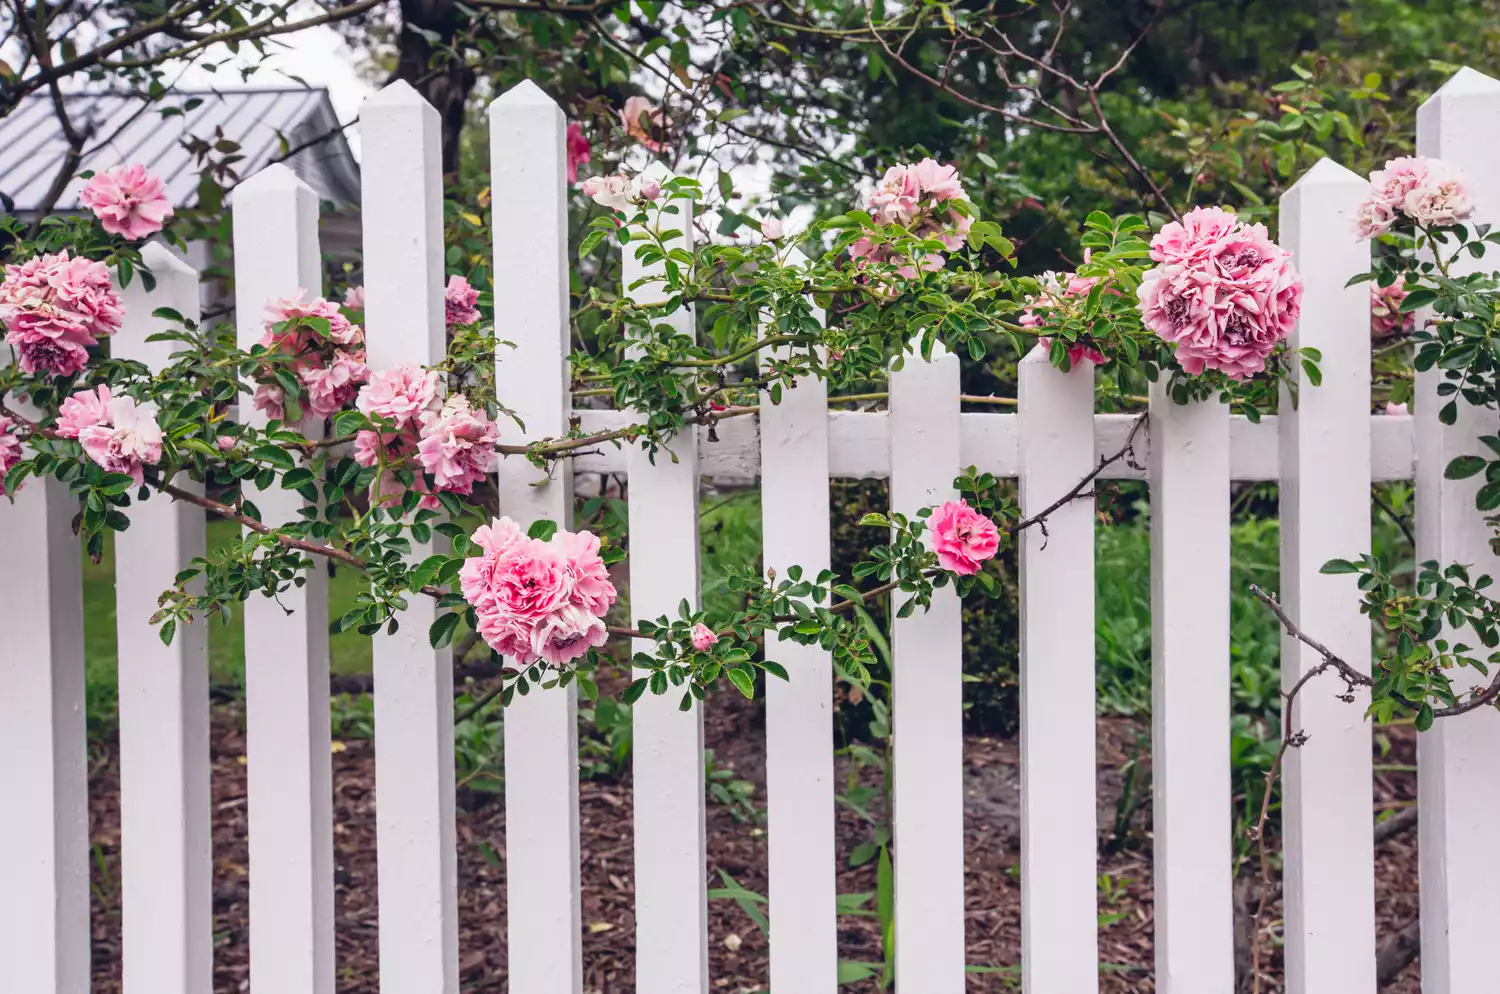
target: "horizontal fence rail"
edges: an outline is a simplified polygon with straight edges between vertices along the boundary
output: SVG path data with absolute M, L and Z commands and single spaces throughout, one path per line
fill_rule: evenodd
M 1364 181 L 1328 160 L 1309 171 L 1280 202 L 1280 232 L 1307 284 L 1295 345 L 1322 349 L 1324 381 L 1255 423 L 1214 401 L 1176 407 L 1154 387 L 1149 415 L 1095 412 L 1090 365 L 1064 374 L 1036 350 L 1020 362 L 1016 413 L 963 412 L 958 358 L 941 350 L 892 373 L 888 411 L 836 410 L 824 383 L 806 382 L 780 405 L 699 428 L 672 444 L 675 460 L 608 443 L 573 460 L 574 472 L 628 476 L 632 614 L 649 618 L 700 597 L 698 498 L 702 484 L 762 487 L 765 565 L 817 572 L 831 562 L 829 479 L 889 479 L 892 508 L 906 513 L 952 496 L 952 479 L 967 465 L 1017 482 L 1023 513 L 1047 508 L 1088 473 L 1150 483 L 1156 939 L 1155 989 L 1165 994 L 1233 994 L 1236 965 L 1230 840 L 1229 495 L 1232 481 L 1280 482 L 1282 594 L 1289 616 L 1319 630 L 1352 666 L 1369 668 L 1368 626 L 1349 578 L 1321 576 L 1322 560 L 1369 548 L 1371 483 L 1416 480 L 1419 555 L 1499 569 L 1467 481 L 1446 481 L 1443 466 L 1500 424 L 1494 412 L 1465 410 L 1456 426 L 1438 423 L 1434 373 L 1419 377 L 1417 415 L 1370 414 L 1369 288 L 1346 285 L 1369 261 L 1348 223 Z M 35 480 L 0 509 L 0 991 L 83 994 L 89 989 L 89 897 L 80 557 L 65 491 Z M 159 589 L 204 540 L 202 511 L 152 499 L 117 550 L 126 994 L 205 994 L 212 960 L 206 662 L 201 636 L 163 648 L 144 619 Z M 1087 994 L 1098 989 L 1093 501 L 1087 493 L 1020 538 L 1022 978 L 1034 994 Z M 313 569 L 304 588 L 244 604 L 250 879 L 250 982 L 259 994 L 333 994 L 337 977 L 326 571 Z M 451 662 L 425 638 L 433 606 L 423 603 L 374 646 L 381 991 L 457 994 L 459 969 Z M 957 994 L 966 988 L 962 628 L 961 607 L 951 587 L 893 629 L 896 979 L 907 994 Z M 506 441 L 622 428 L 633 412 L 574 408 L 570 395 L 565 117 L 536 85 L 522 82 L 489 109 L 495 213 L 515 219 L 524 241 L 496 229 L 493 272 L 500 336 L 517 344 L 497 360 L 499 390 L 527 424 Z M 1371 994 L 1375 986 L 1370 731 L 1359 704 L 1304 695 L 1292 719 L 1311 739 L 1288 758 L 1284 822 L 1288 994 Z M 833 994 L 838 989 L 833 665 L 826 650 L 781 643 L 791 679 L 767 690 L 771 979 L 777 994 Z M 505 715 L 509 988 L 522 994 L 580 994 L 583 988 L 576 687 L 521 696 Z M 702 707 L 683 713 L 676 695 L 643 698 L 633 709 L 636 989 L 645 994 L 705 994 L 710 990 Z M 1500 716 L 1485 709 L 1441 725 L 1420 739 L 1423 994 L 1475 994 L 1495 986 L 1484 928 L 1500 917 L 1500 873 L 1491 854 L 1500 811 Z M 443 258 L 436 113 L 400 82 L 365 107 L 365 216 L 369 354 L 375 367 L 441 357 Z M 266 302 L 322 287 L 315 196 L 288 168 L 272 165 L 236 189 L 234 224 L 240 342 L 257 342 Z M 1465 69 L 1421 108 L 1418 146 L 1466 166 L 1491 204 L 1500 200 L 1500 83 Z M 157 365 L 164 357 L 145 343 L 154 306 L 192 312 L 198 275 L 153 246 L 157 290 L 136 286 L 118 352 Z M 571 518 L 573 478 L 509 459 L 496 472 L 500 509 L 523 523 Z M 254 496 L 267 521 L 292 520 L 303 507 L 297 492 L 275 488 Z M 1281 646 L 1285 685 L 1318 661 L 1290 639 Z M 696 331 L 690 309 L 670 319 L 684 335 Z M 625 285 L 647 274 L 627 252 Z

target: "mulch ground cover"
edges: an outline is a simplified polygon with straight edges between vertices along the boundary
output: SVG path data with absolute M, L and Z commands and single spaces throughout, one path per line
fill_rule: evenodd
M 1020 920 L 1018 743 L 971 736 L 966 745 L 967 951 L 970 964 L 1011 970 L 971 974 L 970 992 L 1019 990 Z M 1100 916 L 1101 989 L 1106 992 L 1152 991 L 1153 917 L 1148 802 L 1139 808 L 1124 846 L 1111 846 L 1124 765 L 1147 726 L 1128 718 L 1099 720 Z M 619 779 L 586 779 L 581 786 L 584 991 L 598 994 L 634 991 L 632 799 L 628 773 Z M 373 742 L 351 739 L 335 745 L 334 765 L 338 990 L 343 994 L 377 994 L 378 980 Z M 243 718 L 239 703 L 216 703 L 212 731 L 213 767 L 215 994 L 248 991 L 248 873 Z M 458 818 L 462 985 L 466 991 L 506 991 L 505 818 L 500 795 L 463 790 Z M 93 975 L 95 992 L 114 994 L 120 990 L 119 787 L 116 743 L 107 740 L 93 746 L 90 808 L 94 858 Z M 761 992 L 768 978 L 767 942 L 744 912 L 730 899 L 710 904 L 711 990 Z M 722 887 L 721 869 L 750 891 L 765 893 L 767 841 L 763 822 L 711 800 L 708 807 L 709 887 Z M 756 802 L 764 804 L 763 728 L 756 705 L 726 693 L 714 696 L 706 713 L 706 743 L 737 778 L 754 783 Z M 1383 844 L 1377 853 L 1377 907 L 1382 941 L 1412 919 L 1417 913 L 1416 836 L 1410 831 Z M 1377 805 L 1395 808 L 1415 800 L 1414 747 L 1408 730 L 1394 729 L 1378 755 Z M 839 805 L 840 891 L 858 893 L 875 891 L 876 864 L 848 868 L 850 853 L 871 838 L 870 825 L 847 806 Z M 841 957 L 864 961 L 881 960 L 879 925 L 874 917 L 845 916 L 840 922 Z M 1419 964 L 1413 963 L 1384 991 L 1418 993 Z M 863 980 L 844 989 L 874 992 L 876 984 Z M 1280 903 L 1270 906 L 1267 922 L 1279 924 Z M 852 774 L 871 781 L 872 770 Z

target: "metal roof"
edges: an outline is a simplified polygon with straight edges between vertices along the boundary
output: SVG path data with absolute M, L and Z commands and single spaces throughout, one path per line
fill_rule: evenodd
M 226 138 L 239 144 L 243 159 L 234 165 L 241 179 L 248 177 L 291 148 L 325 135 L 339 126 L 325 88 L 280 88 L 274 89 L 175 90 L 155 103 L 139 93 L 108 91 L 64 94 L 65 106 L 73 125 L 88 135 L 80 171 L 108 169 L 124 163 L 141 163 L 162 179 L 174 204 L 194 203 L 200 171 L 194 157 L 182 144 L 190 136 L 212 142 L 219 127 Z M 68 149 L 48 93 L 30 94 L 10 115 L 0 119 L 0 190 L 12 199 L 17 214 L 34 211 L 43 201 Z M 321 197 L 348 206 L 358 205 L 359 172 L 342 132 L 293 155 L 287 162 Z M 81 209 L 77 195 L 84 182 L 74 179 L 54 208 L 63 212 Z

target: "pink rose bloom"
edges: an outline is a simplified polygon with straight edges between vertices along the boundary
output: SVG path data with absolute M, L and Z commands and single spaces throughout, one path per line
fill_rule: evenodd
M 571 594 L 571 579 L 566 567 L 566 561 L 555 544 L 530 538 L 523 538 L 512 544 L 496 558 L 492 575 L 490 591 L 493 606 L 506 616 L 520 620 L 536 622 L 568 606 Z
M 769 218 L 761 221 L 761 233 L 764 238 L 769 241 L 776 241 L 784 237 L 784 225 L 782 221 L 776 218 Z
M 701 652 L 708 651 L 710 647 L 718 643 L 719 639 L 718 635 L 702 623 L 697 623 L 691 631 L 691 643 L 695 649 Z
M 610 579 L 607 567 L 600 556 L 600 539 L 589 531 L 572 532 L 559 531 L 555 537 L 565 559 L 572 583 L 571 603 L 593 615 L 603 616 L 614 603 L 617 593 Z
M 1233 216 L 1217 208 L 1197 208 L 1178 222 L 1168 223 L 1152 241 L 1151 255 L 1160 264 L 1146 273 L 1138 294 L 1143 323 L 1165 340 L 1176 344 L 1177 359 L 1186 372 L 1195 376 L 1210 367 L 1238 380 L 1261 372 L 1274 349 L 1292 331 L 1300 311 L 1302 282 L 1286 251 L 1271 242 L 1263 225 L 1231 223 Z
M 584 135 L 581 123 L 575 121 L 568 124 L 566 132 L 566 162 L 567 180 L 570 185 L 578 182 L 578 170 L 581 164 L 591 160 L 591 143 Z
M 1370 176 L 1372 198 L 1399 210 L 1408 195 L 1427 181 L 1429 161 L 1425 156 L 1404 156 L 1388 161 L 1383 169 L 1375 171 Z
M 1407 156 L 1389 161 L 1383 169 L 1373 172 L 1370 177 L 1370 196 L 1357 209 L 1355 219 L 1356 230 L 1361 237 L 1376 237 L 1390 229 L 1401 214 L 1422 226 L 1439 227 L 1452 225 L 1472 217 L 1473 205 L 1462 171 L 1448 163 L 1420 156 Z
M 1438 161 L 1431 161 L 1424 181 L 1416 188 L 1408 192 L 1401 204 L 1402 211 L 1419 224 L 1438 227 L 1456 224 L 1472 216 L 1473 206 L 1462 172 L 1457 167 Z
M 128 474 L 139 486 L 143 481 L 142 465 L 159 463 L 162 453 L 162 434 L 155 418 L 156 406 L 149 403 L 138 406 L 132 397 L 115 397 L 109 403 L 107 424 L 97 424 L 83 429 L 79 437 L 87 456 L 108 472 Z
M 363 285 L 358 285 L 350 288 L 346 291 L 343 306 L 347 309 L 362 312 L 365 308 L 365 289 Z
M 463 494 L 471 493 L 473 484 L 485 478 L 490 469 L 494 447 L 499 437 L 499 427 L 489 419 L 484 411 L 472 409 L 467 398 L 460 394 L 449 398 L 440 411 L 423 414 L 421 421 L 421 437 L 417 457 L 424 470 L 432 474 L 438 489 Z
M 620 174 L 601 177 L 597 176 L 586 178 L 581 186 L 582 192 L 600 205 L 610 209 L 623 212 L 630 208 L 631 184 L 628 178 Z
M 238 441 L 233 436 L 227 435 L 218 435 L 215 441 L 216 446 L 220 451 L 225 453 L 233 451 Z
M 480 555 L 467 558 L 459 574 L 461 592 L 468 602 L 477 607 L 493 592 L 495 565 L 501 555 L 513 545 L 527 537 L 519 525 L 507 516 L 494 519 L 490 525 L 479 526 L 471 537 L 472 541 L 481 551 Z
M 304 368 L 298 375 L 307 392 L 307 407 L 315 417 L 327 417 L 342 409 L 354 399 L 360 384 L 368 378 L 368 370 L 363 362 L 346 352 L 339 352 L 327 368 Z
M 20 265 L 6 265 L 4 282 L 0 284 L 0 317 L 9 329 L 5 342 L 17 350 L 23 372 L 73 376 L 87 365 L 87 348 L 100 338 L 107 337 L 119 329 L 124 311 L 105 265 L 82 257 L 71 258 L 66 250 L 56 254 L 36 257 Z
M 278 347 L 291 355 L 303 355 L 309 351 L 327 347 L 328 342 L 340 345 L 362 345 L 363 333 L 359 326 L 349 321 L 337 304 L 320 297 L 308 300 L 306 289 L 299 289 L 294 296 L 271 301 L 267 304 L 265 329 L 260 344 L 268 348 Z M 275 325 L 300 320 L 305 318 L 322 318 L 328 322 L 329 332 L 326 340 L 312 330 L 305 328 L 275 330 Z
M 652 137 L 653 130 L 660 130 L 664 124 L 664 113 L 643 96 L 632 96 L 627 99 L 620 113 L 621 120 L 629 136 L 638 140 L 651 152 L 660 152 L 664 146 L 662 142 Z
M 141 164 L 130 164 L 94 175 L 79 194 L 79 201 L 99 218 L 106 231 L 135 241 L 162 230 L 164 220 L 175 213 L 160 179 L 149 173 Z
M 65 399 L 60 406 L 59 418 L 55 428 L 57 434 L 63 438 L 77 439 L 85 429 L 99 425 L 106 425 L 109 421 L 108 409 L 112 398 L 108 385 L 101 385 L 95 390 L 81 390 Z
M 998 529 L 992 520 L 970 507 L 965 500 L 943 502 L 929 518 L 932 545 L 943 569 L 962 575 L 972 575 L 978 572 L 982 563 L 996 554 L 999 543 Z
M 890 167 L 867 197 L 865 207 L 878 225 L 901 225 L 919 237 L 938 240 L 950 251 L 957 250 L 964 242 L 973 220 L 943 204 L 948 201 L 968 199 L 955 167 L 927 158 L 916 164 L 900 164 Z M 850 246 L 851 258 L 879 263 L 898 262 L 898 274 L 913 280 L 922 272 L 942 270 L 946 260 L 942 253 L 927 253 L 918 264 L 893 259 L 889 248 L 862 237 Z
M 0 415 L 0 496 L 15 496 L 7 491 L 4 484 L 4 478 L 22 459 L 22 443 L 19 434 L 21 425 L 10 416 Z
M 446 324 L 450 327 L 471 325 L 481 320 L 481 314 L 476 305 L 480 292 L 471 286 L 465 277 L 460 275 L 451 275 L 445 290 Z
M 538 658 L 555 666 L 560 666 L 586 654 L 590 648 L 604 645 L 608 637 L 607 629 L 602 620 L 575 606 L 568 605 L 538 621 L 532 630 L 531 651 Z
M 268 420 L 285 420 L 284 392 L 280 386 L 264 384 L 259 384 L 253 396 L 252 401 L 254 407 L 265 414 Z
M 533 652 L 532 636 L 536 627 L 535 623 L 516 618 L 497 610 L 478 610 L 478 633 L 492 649 L 515 662 L 519 666 L 524 667 L 538 661 L 539 657 Z
M 412 362 L 397 367 L 372 373 L 367 383 L 360 388 L 355 408 L 369 417 L 380 417 L 392 422 L 398 429 L 417 422 L 421 415 L 439 406 L 438 393 L 440 377 L 436 370 L 424 370 Z
M 1414 325 L 1414 313 L 1401 313 L 1400 304 L 1408 294 L 1399 280 L 1386 287 L 1381 287 L 1377 284 L 1371 284 L 1371 330 L 1374 335 L 1381 337 L 1401 331 L 1409 331 Z
M 1397 208 L 1391 204 L 1379 199 L 1372 198 L 1362 203 L 1357 209 L 1355 216 L 1355 229 L 1358 236 L 1363 239 L 1375 238 L 1385 233 L 1394 225 L 1397 215 Z
M 950 164 L 940 164 L 930 158 L 926 158 L 910 168 L 924 197 L 938 202 L 953 199 L 966 199 L 966 194 L 956 167 Z
M 1408 405 L 1404 403 L 1398 404 L 1387 402 L 1384 413 L 1389 416 L 1396 416 L 1409 415 L 1410 413 Z
M 641 199 L 655 202 L 659 197 L 662 190 L 659 181 L 653 178 L 642 177 L 637 181 L 636 195 Z
M 867 206 L 877 221 L 883 224 L 895 224 L 908 225 L 918 209 L 922 191 L 918 181 L 916 167 L 903 164 L 898 164 L 888 168 L 867 198 Z

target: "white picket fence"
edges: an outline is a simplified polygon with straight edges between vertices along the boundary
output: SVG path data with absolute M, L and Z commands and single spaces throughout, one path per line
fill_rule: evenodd
M 1229 483 L 1280 480 L 1285 607 L 1356 667 L 1369 667 L 1370 639 L 1349 578 L 1318 575 L 1321 562 L 1368 548 L 1371 481 L 1417 480 L 1419 556 L 1497 567 L 1468 482 L 1443 481 L 1443 466 L 1497 420 L 1470 411 L 1451 429 L 1437 423 L 1434 376 L 1421 376 L 1417 417 L 1370 415 L 1368 288 L 1344 284 L 1369 261 L 1349 222 L 1365 184 L 1348 170 L 1324 160 L 1282 198 L 1281 231 L 1307 282 L 1297 344 L 1322 349 L 1324 383 L 1256 426 L 1211 403 L 1179 408 L 1154 393 L 1149 433 L 1154 667 L 1156 990 L 1170 994 L 1229 994 L 1233 987 L 1229 735 Z M 907 512 L 948 495 L 955 472 L 968 464 L 1019 481 L 1023 511 L 1045 507 L 1123 442 L 1132 417 L 1094 414 L 1090 376 L 1058 372 L 1036 353 L 1021 362 L 1018 414 L 960 413 L 958 359 L 910 362 L 892 376 L 889 413 L 828 411 L 824 384 L 810 380 L 759 416 L 723 423 L 717 444 L 689 434 L 675 443 L 676 462 L 615 450 L 580 458 L 580 468 L 630 474 L 632 613 L 651 617 L 697 595 L 699 477 L 760 475 L 766 566 L 829 564 L 829 478 L 890 478 L 892 507 Z M 79 549 L 68 524 L 76 510 L 57 486 L 32 483 L 0 516 L 0 990 L 22 994 L 77 994 L 89 988 L 89 873 Z M 208 702 L 203 625 L 162 646 L 146 619 L 181 563 L 204 547 L 203 513 L 157 499 L 140 506 L 116 546 L 126 994 L 202 994 L 212 989 Z M 1080 500 L 1025 534 L 1021 581 L 1023 981 L 1032 994 L 1097 991 L 1093 507 Z M 262 994 L 332 994 L 335 970 L 326 581 L 316 569 L 300 591 L 246 604 L 251 989 Z M 459 989 L 451 658 L 425 641 L 433 607 L 416 599 L 398 635 L 374 639 L 381 990 L 392 994 L 451 994 Z M 965 989 L 960 610 L 950 590 L 895 629 L 896 983 L 907 994 L 954 994 Z M 1292 994 L 1369 994 L 1376 989 L 1370 726 L 1330 688 L 1303 695 L 1293 720 L 1311 739 L 1288 757 L 1285 810 L 1287 980 Z M 568 388 L 568 265 L 562 113 L 534 84 L 522 83 L 490 107 L 495 232 L 494 281 L 499 333 L 519 346 L 498 364 L 500 392 L 535 436 L 622 422 L 629 413 L 572 412 Z M 770 681 L 766 712 L 772 989 L 779 994 L 829 994 L 837 988 L 831 660 L 817 647 L 778 646 L 792 681 Z M 509 989 L 520 994 L 578 994 L 582 987 L 576 701 L 572 689 L 517 698 L 505 719 Z M 1494 986 L 1488 931 L 1500 917 L 1500 880 L 1491 837 L 1500 824 L 1500 716 L 1487 711 L 1440 723 L 1420 741 L 1422 965 L 1427 994 L 1477 994 Z M 438 115 L 402 82 L 368 100 L 362 112 L 367 328 L 372 365 L 436 360 L 444 348 Z M 642 994 L 708 990 L 702 711 L 649 695 L 634 708 L 637 986 Z M 315 195 L 279 165 L 251 178 L 234 193 L 238 309 L 247 342 L 266 299 L 320 286 Z M 1466 167 L 1491 218 L 1500 214 L 1500 83 L 1466 69 L 1420 109 L 1419 149 Z M 150 296 L 134 283 L 116 353 L 159 364 L 167 347 L 146 342 L 156 305 L 197 313 L 196 274 L 157 249 L 147 249 L 162 281 Z M 536 469 L 509 459 L 498 474 L 503 510 L 519 519 L 569 517 L 570 473 L 539 487 Z M 255 497 L 268 519 L 295 515 L 297 495 L 276 488 Z M 1285 684 L 1318 660 L 1301 644 L 1283 641 Z M 1142 476 L 1121 462 L 1107 476 Z

